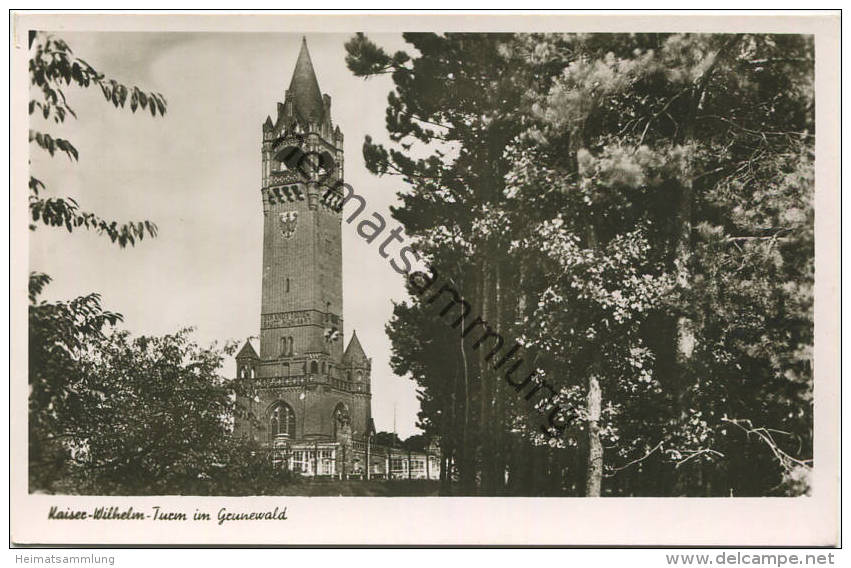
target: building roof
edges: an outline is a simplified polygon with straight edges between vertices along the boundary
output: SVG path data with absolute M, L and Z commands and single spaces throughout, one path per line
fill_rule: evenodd
M 288 91 L 288 97 L 293 103 L 294 112 L 303 120 L 311 122 L 320 123 L 324 113 L 324 105 L 322 96 L 306 43 L 306 38 L 303 37 L 301 47 Z
M 343 362 L 348 363 L 364 363 L 369 361 L 359 341 L 355 331 L 353 331 L 351 338 L 343 356 Z
M 259 357 L 255 350 L 248 339 L 235 357 L 238 359 L 245 358 L 259 359 Z

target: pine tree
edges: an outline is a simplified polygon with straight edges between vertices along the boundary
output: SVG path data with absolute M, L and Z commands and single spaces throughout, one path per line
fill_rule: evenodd
M 392 72 L 396 89 L 388 98 L 387 126 L 394 149 L 365 142 L 364 155 L 371 172 L 401 175 L 411 188 L 393 214 L 418 241 L 419 251 L 475 307 L 472 313 L 497 324 L 502 335 L 520 339 L 531 365 L 558 394 L 530 411 L 462 337 L 442 335 L 423 304 L 400 303 L 389 326 L 397 372 L 410 373 L 422 388 L 421 424 L 444 432 L 447 453 L 455 459 L 465 493 L 498 493 L 508 472 L 511 491 L 529 491 L 529 483 L 572 494 L 705 495 L 752 494 L 805 490 L 812 440 L 812 277 L 813 39 L 788 35 L 610 34 L 406 34 L 419 55 L 387 54 L 360 34 L 347 44 L 349 67 L 359 76 Z M 562 427 L 540 432 L 541 413 L 555 415 Z
M 564 198 L 556 216 L 531 225 L 529 237 L 523 241 L 527 254 L 542 252 L 555 269 L 540 297 L 538 313 L 527 322 L 539 346 L 558 354 L 553 367 L 578 371 L 587 360 L 586 376 L 595 374 L 595 357 L 604 360 L 602 386 L 606 445 L 617 449 L 608 470 L 613 475 L 622 469 L 618 462 L 651 469 L 667 481 L 649 491 L 691 494 L 764 493 L 808 463 L 787 453 L 794 444 L 804 455 L 811 435 L 811 377 L 806 353 L 811 346 L 812 318 L 804 314 L 812 304 L 812 46 L 810 38 L 795 36 L 710 36 L 679 34 L 662 36 L 546 36 L 526 38 L 525 49 L 550 66 L 563 57 L 563 72 L 530 106 L 536 123 L 521 137 L 514 176 L 520 204 L 552 188 Z M 785 445 L 770 437 L 767 448 L 753 448 L 753 428 L 743 437 L 731 412 L 783 432 Z M 575 394 L 574 413 L 594 414 Z M 565 387 L 582 391 L 576 379 Z M 659 461 L 669 464 L 660 472 Z

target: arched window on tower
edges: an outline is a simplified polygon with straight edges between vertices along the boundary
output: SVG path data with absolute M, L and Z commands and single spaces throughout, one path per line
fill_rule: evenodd
M 280 347 L 280 354 L 281 356 L 285 356 L 289 355 L 288 338 L 284 337 L 283 337 L 279 339 Z
M 319 372 L 319 367 L 317 361 L 312 361 L 310 365 L 310 373 L 313 374 L 318 374 Z
M 290 291 L 290 279 L 288 278 L 286 278 L 286 292 L 289 293 Z
M 282 401 L 279 401 L 270 408 L 268 421 L 269 427 L 269 440 L 274 441 L 278 435 L 285 435 L 294 438 L 296 424 L 294 411 L 288 404 Z
M 288 339 L 288 355 L 291 356 L 294 354 L 293 339 L 291 336 Z

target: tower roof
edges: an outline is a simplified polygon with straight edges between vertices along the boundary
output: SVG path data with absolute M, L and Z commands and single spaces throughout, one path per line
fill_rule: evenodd
M 287 96 L 292 100 L 295 112 L 304 120 L 318 123 L 322 120 L 324 109 L 323 99 L 307 47 L 306 38 L 303 37 L 300 50 L 292 77 Z
M 260 359 L 250 342 L 247 339 L 245 343 L 236 356 L 237 359 L 247 358 Z
M 367 362 L 368 359 L 359 341 L 355 331 L 353 331 L 350 341 L 343 356 L 343 361 L 346 363 L 354 363 Z

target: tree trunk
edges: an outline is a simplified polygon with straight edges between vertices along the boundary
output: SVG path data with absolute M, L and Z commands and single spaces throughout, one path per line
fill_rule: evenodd
M 693 200 L 693 184 L 690 163 L 682 174 L 683 178 L 676 213 L 674 235 L 674 263 L 677 287 L 681 290 L 688 290 L 691 286 L 691 275 L 689 267 L 692 251 L 691 243 Z M 693 323 L 690 317 L 683 313 L 676 317 L 674 344 L 675 369 L 678 375 L 678 399 L 683 409 L 685 393 L 689 385 L 686 369 L 694 348 L 695 339 Z M 685 120 L 682 131 L 682 143 L 689 144 L 694 136 L 694 126 L 697 104 L 694 100 L 690 105 L 691 110 Z M 692 97 L 700 97 L 696 92 Z
M 587 400 L 589 441 L 589 454 L 586 478 L 586 497 L 599 497 L 601 493 L 601 488 L 603 468 L 603 448 L 600 437 L 599 428 L 599 421 L 601 413 L 601 407 L 602 395 L 599 380 L 595 374 L 589 376 Z
M 489 460 L 491 455 L 490 409 L 489 378 L 488 365 L 484 358 L 486 352 L 487 344 L 482 344 L 477 351 L 476 360 L 479 382 L 479 413 L 478 436 L 478 470 L 480 474 L 480 494 L 487 495 L 491 494 L 492 488 L 492 483 Z M 478 288 L 479 313 L 482 320 L 488 322 L 490 318 L 490 273 L 488 263 L 490 259 L 488 252 L 485 251 L 485 260 L 480 269 L 480 280 Z M 478 329 L 473 331 L 469 337 L 470 346 L 482 331 Z
M 475 488 L 475 453 L 470 442 L 470 418 L 471 396 L 468 364 L 462 332 L 467 324 L 462 312 L 461 328 L 458 332 L 458 341 L 462 364 L 463 388 L 463 423 L 459 456 L 460 479 L 463 495 L 472 495 Z M 459 292 L 461 299 L 465 300 L 463 288 Z
M 439 462 L 440 463 L 439 482 L 439 495 L 444 496 L 449 495 L 449 462 L 448 447 L 441 447 L 441 454 Z
M 603 448 L 600 436 L 599 422 L 601 414 L 602 396 L 598 374 L 601 368 L 601 361 L 600 348 L 593 350 L 588 379 L 586 401 L 588 436 L 588 457 L 585 481 L 585 495 L 589 497 L 600 497 L 601 491 L 603 464 Z M 574 162 L 573 167 L 578 172 L 578 152 L 584 145 L 584 132 L 580 124 L 571 133 L 569 144 L 569 155 Z M 589 249 L 596 252 L 598 248 L 598 237 L 593 218 L 589 218 L 586 230 L 586 244 Z
M 492 435 L 494 442 L 492 456 L 492 466 L 496 492 L 501 495 L 504 491 L 506 479 L 506 444 L 504 395 L 501 377 L 493 375 L 494 398 L 493 429 Z M 500 335 L 504 335 L 502 312 L 503 308 L 501 293 L 501 283 L 502 273 L 501 266 L 497 262 L 495 270 L 494 293 L 495 297 L 494 314 L 494 328 Z

